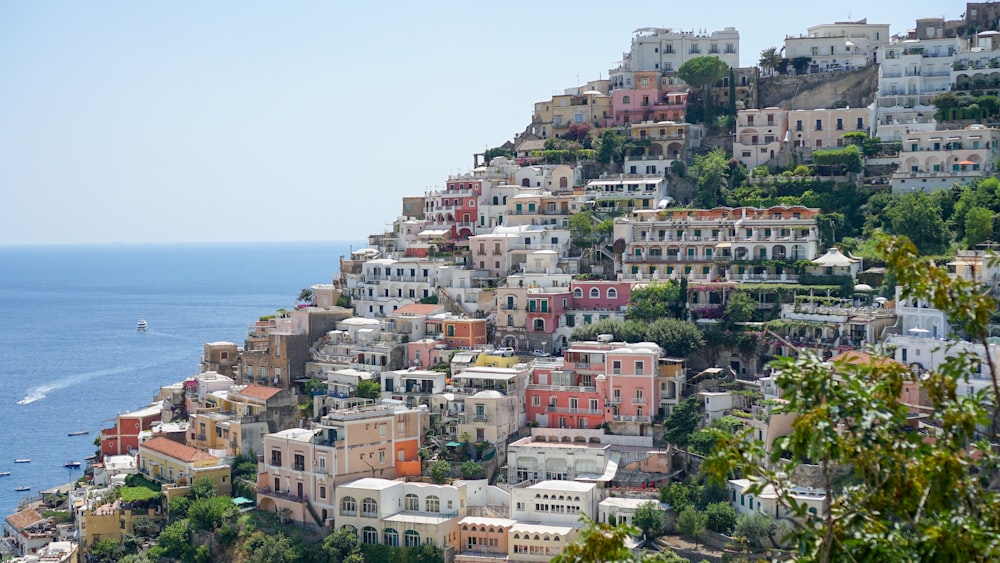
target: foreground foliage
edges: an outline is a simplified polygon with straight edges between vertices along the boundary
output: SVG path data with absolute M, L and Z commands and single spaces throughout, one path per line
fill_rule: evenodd
M 778 359 L 771 366 L 786 403 L 780 410 L 797 414 L 791 434 L 777 440 L 772 451 L 746 433 L 735 437 L 719 432 L 720 448 L 706 460 L 705 469 L 721 480 L 740 474 L 751 480 L 750 494 L 758 495 L 767 484 L 774 487 L 781 507 L 802 520 L 791 536 L 803 561 L 992 561 L 1000 559 L 1000 499 L 991 485 L 999 458 L 990 445 L 996 434 L 977 431 L 992 426 L 988 412 L 1000 394 L 995 369 L 990 369 L 991 383 L 983 392 L 959 396 L 957 387 L 978 370 L 978 360 L 962 353 L 951 356 L 939 369 L 919 376 L 897 362 L 879 359 L 867 364 L 831 363 L 803 350 L 797 358 Z M 953 324 L 973 341 L 985 343 L 987 323 L 997 304 L 973 282 L 950 278 L 946 268 L 920 258 L 915 246 L 905 239 L 884 238 L 877 245 L 908 297 L 915 297 L 946 313 Z M 830 506 L 825 516 L 814 516 L 792 496 L 790 475 L 805 459 L 818 466 Z M 918 433 L 908 422 L 909 408 L 899 400 L 904 386 L 918 384 L 926 391 L 933 408 L 933 430 Z M 851 468 L 853 483 L 842 487 L 834 479 L 837 468 Z

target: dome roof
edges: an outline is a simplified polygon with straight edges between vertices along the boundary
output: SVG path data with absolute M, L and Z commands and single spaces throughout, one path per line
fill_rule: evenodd
M 503 394 L 498 391 L 494 390 L 486 390 L 475 393 L 471 398 L 487 398 L 494 399 L 503 397 Z

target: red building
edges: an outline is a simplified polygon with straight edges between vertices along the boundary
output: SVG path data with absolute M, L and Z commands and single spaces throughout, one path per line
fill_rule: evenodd
M 153 425 L 161 420 L 161 405 L 154 405 L 141 410 L 118 415 L 114 428 L 102 429 L 100 434 L 102 455 L 125 455 L 138 450 L 139 441 L 138 437 L 141 432 L 150 430 Z
M 437 226 L 450 228 L 453 240 L 464 240 L 475 233 L 475 227 L 478 220 L 478 212 L 477 201 L 482 192 L 482 180 L 453 177 L 448 180 L 445 191 L 428 192 L 425 197 L 424 213 L 427 220 Z

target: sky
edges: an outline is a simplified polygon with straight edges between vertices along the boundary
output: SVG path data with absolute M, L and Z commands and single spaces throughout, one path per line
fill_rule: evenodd
M 471 171 L 474 153 L 510 140 L 530 122 L 533 104 L 592 79 L 607 78 L 639 27 L 660 27 L 709 32 L 733 25 L 740 32 L 741 66 L 755 65 L 761 51 L 818 24 L 867 18 L 870 23 L 889 23 L 893 34 L 912 28 L 917 17 L 961 18 L 965 2 L 916 0 L 814 2 L 779 0 L 757 3 L 717 0 L 709 4 L 635 0 L 631 2 L 432 2 L 296 2 L 214 1 L 140 2 L 79 0 L 62 2 L 1 2 L 0 12 L 0 244 L 149 243 L 360 240 L 383 229 L 401 213 L 401 198 L 441 187 L 450 175 Z

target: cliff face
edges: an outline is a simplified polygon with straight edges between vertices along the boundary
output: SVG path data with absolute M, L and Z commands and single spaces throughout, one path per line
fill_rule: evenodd
M 761 77 L 758 83 L 758 92 L 759 108 L 778 107 L 793 110 L 827 108 L 845 104 L 853 108 L 865 107 L 873 103 L 878 81 L 878 65 L 870 65 L 859 70 L 852 71 L 830 72 L 810 75 Z

